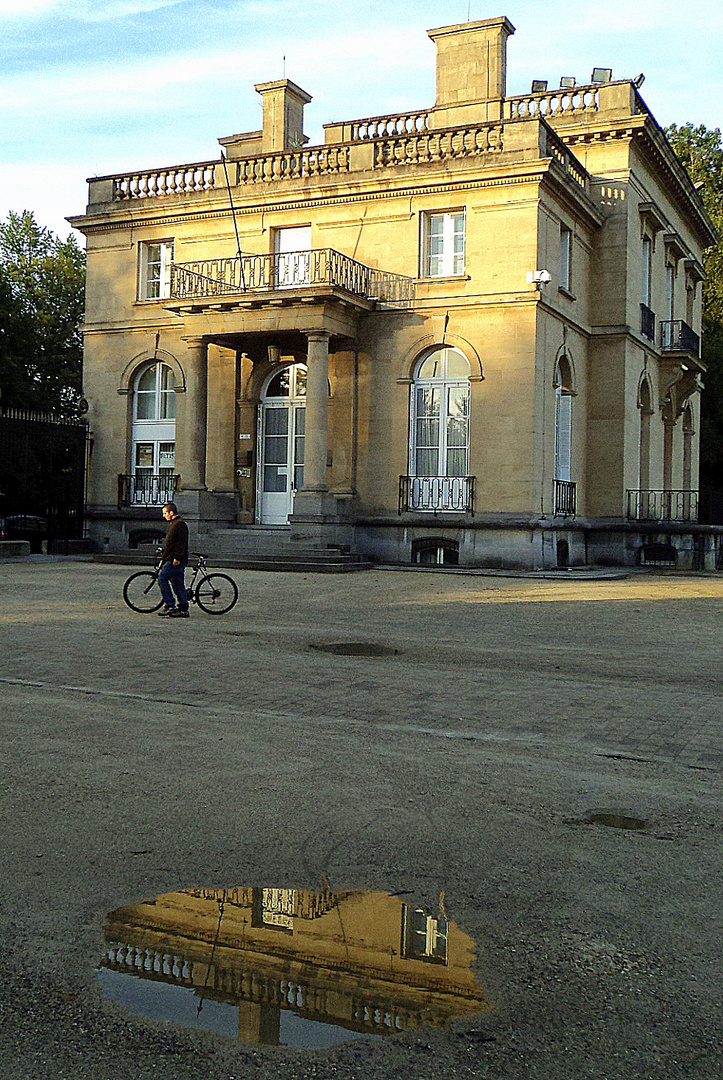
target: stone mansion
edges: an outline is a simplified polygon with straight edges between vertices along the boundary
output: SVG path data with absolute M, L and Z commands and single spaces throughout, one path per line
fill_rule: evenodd
M 506 52 L 513 25 L 503 17 L 430 30 L 437 54 L 436 103 L 429 109 L 327 124 L 323 145 L 308 145 L 302 115 L 311 96 L 288 78 L 256 85 L 263 105 L 262 130 L 222 137 L 216 159 L 91 179 L 86 213 L 68 220 L 86 236 L 88 260 L 84 384 L 93 439 L 88 515 L 92 537 L 108 551 L 126 551 L 157 535 L 163 501 L 176 500 L 203 548 L 230 556 L 250 542 L 341 549 L 385 563 L 526 568 L 664 563 L 687 567 L 718 566 L 718 530 L 697 525 L 697 460 L 703 368 L 700 359 L 702 253 L 717 237 L 697 192 L 631 79 L 613 79 L 610 69 L 595 69 L 589 81 L 534 82 L 530 92 L 507 96 Z

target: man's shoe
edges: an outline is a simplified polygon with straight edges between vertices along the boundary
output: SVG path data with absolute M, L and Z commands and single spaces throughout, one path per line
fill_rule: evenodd
M 189 613 L 188 609 L 183 610 L 178 608 L 174 608 L 167 613 L 169 617 L 182 618 L 189 618 Z
M 164 607 L 157 613 L 159 617 L 163 617 L 170 616 L 177 613 L 178 609 L 175 607 L 164 605 Z

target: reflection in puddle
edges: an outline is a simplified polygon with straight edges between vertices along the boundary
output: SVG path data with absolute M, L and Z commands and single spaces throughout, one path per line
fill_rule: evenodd
M 361 891 L 317 892 L 289 889 L 239 887 L 230 889 L 186 889 L 118 909 L 108 915 L 105 930 L 107 946 L 98 975 L 105 993 L 135 1014 L 265 1044 L 319 1049 L 352 1039 L 385 1037 L 426 1024 L 443 1027 L 453 1018 L 477 1014 L 491 1007 L 471 971 L 475 943 L 446 916 L 443 895 L 434 915 L 385 893 Z

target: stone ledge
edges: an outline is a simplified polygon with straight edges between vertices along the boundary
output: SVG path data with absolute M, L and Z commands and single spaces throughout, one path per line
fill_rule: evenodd
M 30 555 L 31 551 L 31 546 L 29 541 L 17 540 L 0 540 L 0 558 L 25 557 Z

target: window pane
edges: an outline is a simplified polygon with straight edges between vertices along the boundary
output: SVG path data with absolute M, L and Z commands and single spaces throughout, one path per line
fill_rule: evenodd
M 418 418 L 416 428 L 416 441 L 418 447 L 439 447 L 439 442 L 440 424 L 438 418 Z
M 155 419 L 156 396 L 154 392 L 138 392 L 136 395 L 136 415 L 138 419 Z
M 266 492 L 286 492 L 288 488 L 288 471 L 286 467 L 281 468 L 275 465 L 266 465 L 263 470 L 264 476 L 264 481 L 263 490 Z
M 287 407 L 281 408 L 267 408 L 265 411 L 265 431 L 267 436 L 281 435 L 286 436 L 288 429 L 289 414 Z
M 298 397 L 306 396 L 307 372 L 306 368 L 300 367 L 295 368 L 295 378 L 296 384 L 295 395 Z
M 140 468 L 147 469 L 152 471 L 154 463 L 154 445 L 151 443 L 146 443 L 142 444 L 136 444 L 135 461 L 136 469 Z
M 287 368 L 276 375 L 269 384 L 266 393 L 266 397 L 288 397 L 290 393 L 290 369 Z
M 415 474 L 417 476 L 434 476 L 438 475 L 438 468 L 439 454 L 437 449 L 425 449 L 417 448 Z
M 156 366 L 148 367 L 140 376 L 137 383 L 137 389 L 140 391 L 150 391 L 155 393 L 156 385 Z
M 446 360 L 447 376 L 450 378 L 468 378 L 470 374 L 470 367 L 468 362 L 464 355 L 456 349 L 446 349 Z

